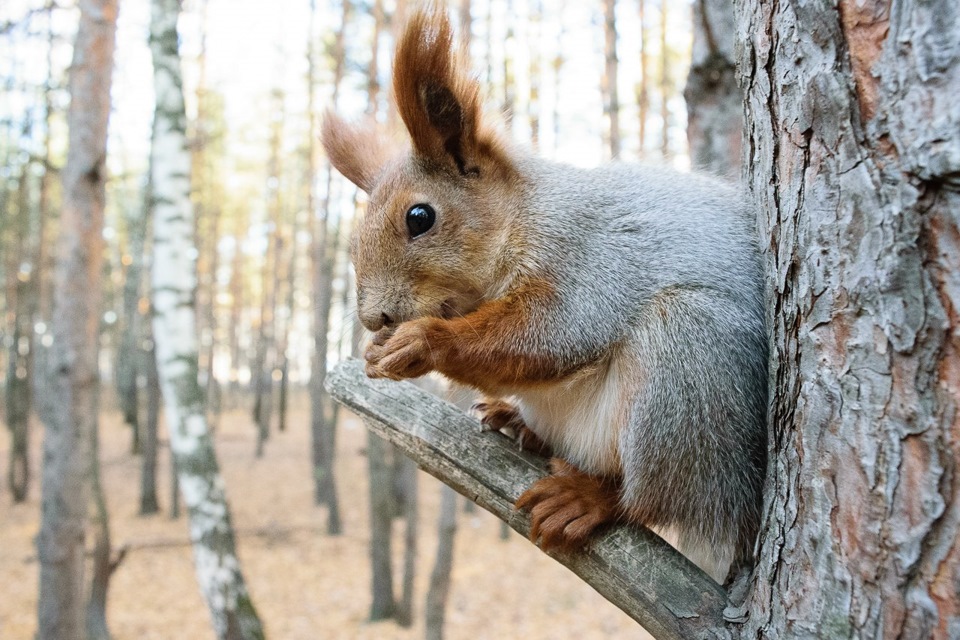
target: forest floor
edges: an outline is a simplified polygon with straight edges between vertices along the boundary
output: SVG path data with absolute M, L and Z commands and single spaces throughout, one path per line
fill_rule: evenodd
M 367 622 L 370 597 L 368 502 L 364 428 L 354 416 L 344 413 L 338 437 L 337 470 L 345 534 L 335 537 L 325 535 L 326 512 L 313 505 L 310 475 L 309 418 L 305 398 L 295 398 L 287 432 L 273 432 L 261 459 L 254 458 L 255 432 L 247 410 L 233 410 L 222 415 L 216 434 L 216 446 L 225 478 L 243 569 L 253 599 L 271 640 L 404 640 L 424 637 L 423 607 L 436 549 L 440 483 L 425 474 L 420 474 L 420 514 L 414 626 L 405 630 L 393 622 Z M 501 541 L 499 520 L 479 508 L 466 514 L 461 498 L 445 638 L 472 640 L 634 638 L 642 632 L 627 616 L 516 533 Z M 185 517 L 173 521 L 169 515 L 169 462 L 165 448 L 160 459 L 161 514 L 138 517 L 139 458 L 129 454 L 129 434 L 116 411 L 104 412 L 101 425 L 103 475 L 110 511 L 114 548 L 127 547 L 128 553 L 114 575 L 109 592 L 108 621 L 114 640 L 213 639 L 208 615 L 195 581 Z M 14 506 L 5 482 L 10 436 L 0 427 L 0 469 L 4 481 L 0 492 L 0 640 L 29 640 L 35 636 L 38 569 L 34 540 L 39 524 L 40 425 L 36 425 L 32 444 L 33 478 L 28 502 Z M 403 526 L 395 525 L 395 582 L 399 586 Z

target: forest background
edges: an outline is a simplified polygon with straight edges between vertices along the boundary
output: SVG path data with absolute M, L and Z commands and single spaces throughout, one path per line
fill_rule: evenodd
M 150 34 L 162 16 L 179 20 L 179 47 L 195 243 L 186 254 L 196 263 L 197 378 L 207 398 L 205 413 L 222 471 L 246 585 L 268 635 L 281 638 L 352 637 L 494 637 L 621 637 L 637 629 L 627 617 L 532 547 L 415 471 L 407 460 L 365 433 L 359 420 L 338 410 L 322 391 L 323 371 L 356 351 L 363 336 L 356 323 L 347 238 L 365 198 L 328 166 L 317 141 L 318 122 L 327 107 L 397 126 L 388 98 L 393 37 L 406 9 L 403 0 L 321 1 L 190 0 L 184 4 L 125 0 L 119 4 L 105 163 L 105 198 L 98 308 L 97 413 L 82 482 L 90 484 L 83 593 L 102 625 L 116 638 L 210 637 L 216 633 L 191 565 L 191 536 L 183 517 L 164 418 L 151 322 L 155 198 L 150 178 L 157 96 Z M 33 638 L 43 617 L 42 558 L 34 542 L 41 525 L 41 475 L 60 471 L 44 462 L 44 406 L 56 403 L 44 381 L 56 354 L 57 270 L 64 198 L 61 178 L 68 160 L 69 74 L 82 11 L 97 3 L 12 0 L 0 5 L 0 348 L 0 377 L 3 381 L 0 512 L 0 638 Z M 613 159 L 665 162 L 735 175 L 739 154 L 739 124 L 714 158 L 703 154 L 703 134 L 691 125 L 692 162 L 685 100 L 696 26 L 705 27 L 705 4 L 656 0 L 459 0 L 450 6 L 488 99 L 515 139 L 554 159 L 587 167 Z M 713 55 L 728 63 L 705 76 L 715 85 L 732 78 L 732 4 L 723 4 L 726 17 L 707 30 Z

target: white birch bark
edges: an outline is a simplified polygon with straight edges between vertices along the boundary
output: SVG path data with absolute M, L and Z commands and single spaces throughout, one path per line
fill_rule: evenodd
M 194 293 L 197 280 L 193 211 L 190 199 L 190 159 L 185 132 L 186 123 L 177 35 L 179 0 L 153 0 L 150 43 L 153 56 L 156 105 L 151 163 L 154 204 L 154 253 L 152 270 L 153 324 L 158 367 L 172 451 L 182 494 L 188 510 L 197 579 L 209 607 L 217 637 L 233 639 L 263 638 L 262 628 L 244 583 L 237 556 L 225 491 L 207 426 L 203 394 L 198 379 L 198 344 Z

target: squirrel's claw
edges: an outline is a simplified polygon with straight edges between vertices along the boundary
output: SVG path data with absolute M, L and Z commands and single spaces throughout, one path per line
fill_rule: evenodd
M 365 372 L 368 377 L 400 380 L 419 377 L 434 369 L 433 360 L 434 354 L 425 331 L 416 320 L 393 328 L 385 328 L 377 332 L 363 355 L 366 361 Z
M 535 544 L 539 538 L 541 549 L 570 551 L 582 548 L 599 529 L 617 521 L 619 510 L 619 496 L 617 486 L 613 481 L 584 473 L 564 462 L 562 475 L 551 475 L 536 482 L 515 502 L 515 509 L 529 511 L 531 519 L 530 538 Z
M 539 436 L 526 426 L 518 409 L 508 402 L 501 400 L 489 400 L 475 403 L 471 408 L 480 418 L 482 431 L 489 431 L 498 432 L 515 440 L 520 450 L 542 455 L 550 455 L 550 450 L 548 446 Z

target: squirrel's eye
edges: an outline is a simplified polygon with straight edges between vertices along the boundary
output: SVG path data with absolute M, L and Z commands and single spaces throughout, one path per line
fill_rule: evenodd
M 406 218 L 406 222 L 411 238 L 415 238 L 421 235 L 427 231 L 433 226 L 436 216 L 434 209 L 429 204 L 416 204 L 407 211 Z

